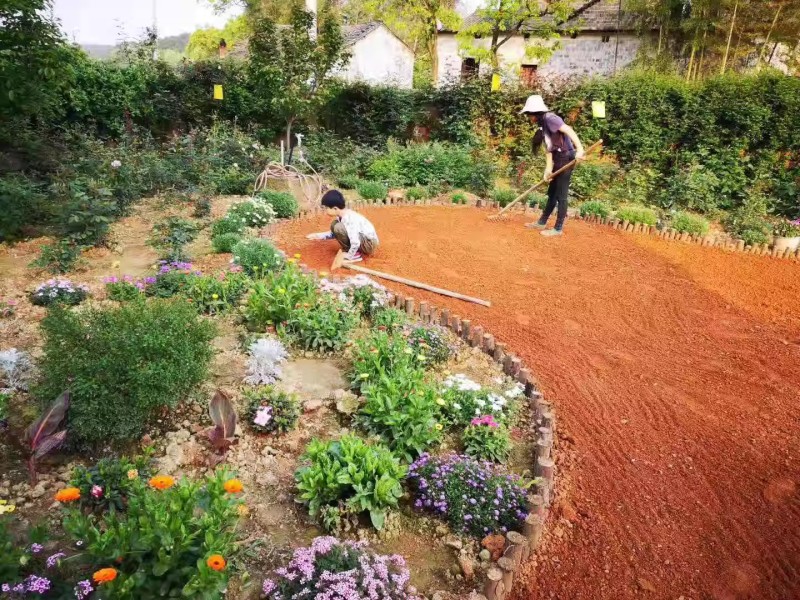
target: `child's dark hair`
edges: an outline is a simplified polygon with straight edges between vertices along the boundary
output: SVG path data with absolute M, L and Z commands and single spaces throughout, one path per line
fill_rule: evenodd
M 321 200 L 321 205 L 327 208 L 344 209 L 345 207 L 345 200 L 342 194 L 339 190 L 330 190 L 324 194 Z

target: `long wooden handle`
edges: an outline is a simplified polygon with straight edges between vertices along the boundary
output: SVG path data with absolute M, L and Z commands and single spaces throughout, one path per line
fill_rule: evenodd
M 377 277 L 435 293 L 441 295 L 458 299 L 488 307 L 492 304 L 488 301 L 464 295 L 459 293 L 436 287 L 412 280 L 354 265 L 348 264 L 342 264 L 345 268 Z
M 549 179 L 543 179 L 529 188 L 521 194 L 512 202 L 505 207 L 495 216 L 499 217 L 524 198 L 544 184 L 548 183 L 561 174 L 575 166 L 577 162 L 577 159 L 575 159 L 553 173 Z M 602 145 L 603 141 L 602 138 L 590 146 L 584 153 L 587 155 L 592 152 Z

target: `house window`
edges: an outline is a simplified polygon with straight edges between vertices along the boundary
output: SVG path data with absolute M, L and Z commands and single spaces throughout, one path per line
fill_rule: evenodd
M 478 74 L 479 68 L 479 62 L 474 58 L 466 58 L 462 60 L 461 71 L 461 76 L 462 80 L 471 78 Z
M 606 43 L 610 42 L 610 35 L 603 35 L 601 38 L 602 43 Z
M 531 88 L 536 86 L 538 78 L 537 72 L 538 68 L 538 65 L 521 65 L 520 79 L 523 86 Z

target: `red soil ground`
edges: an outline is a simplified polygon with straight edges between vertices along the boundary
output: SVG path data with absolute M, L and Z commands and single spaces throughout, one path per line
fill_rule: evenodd
M 546 396 L 557 408 L 559 489 L 545 548 L 527 570 L 522 586 L 515 585 L 515 598 L 600 599 L 800 599 L 800 263 L 737 254 L 612 231 L 604 227 L 570 221 L 563 239 L 548 239 L 522 228 L 522 216 L 500 223 L 487 222 L 485 212 L 465 208 L 427 207 L 365 210 L 381 234 L 381 251 L 364 265 L 493 301 L 491 310 L 399 286 L 392 288 L 450 309 L 493 333 L 533 368 Z M 328 219 L 286 225 L 279 235 L 282 246 L 316 269 L 326 270 L 334 255 L 334 242 L 307 242 L 302 235 L 326 227 Z

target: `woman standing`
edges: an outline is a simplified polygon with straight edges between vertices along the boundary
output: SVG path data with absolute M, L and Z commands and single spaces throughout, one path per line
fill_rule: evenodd
M 540 229 L 543 236 L 556 236 L 563 235 L 563 226 L 567 215 L 569 187 L 572 173 L 570 169 L 551 179 L 553 173 L 566 165 L 573 160 L 582 160 L 585 154 L 583 146 L 575 131 L 564 122 L 562 118 L 549 110 L 540 95 L 531 95 L 520 114 L 527 114 L 532 122 L 538 125 L 542 133 L 546 150 L 546 163 L 544 179 L 550 181 L 548 189 L 548 199 L 545 209 L 538 222 L 526 225 L 526 227 Z M 550 231 L 546 229 L 548 219 L 556 207 L 558 207 L 555 225 Z M 533 144 L 540 143 L 542 137 L 537 135 Z

